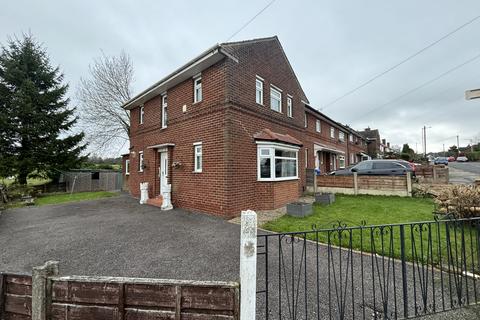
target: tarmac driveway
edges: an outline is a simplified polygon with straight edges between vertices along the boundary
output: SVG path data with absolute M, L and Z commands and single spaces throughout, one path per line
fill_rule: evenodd
M 32 267 L 43 264 L 47 260 L 60 260 L 60 273 L 66 275 L 95 275 L 168 278 L 199 280 L 238 280 L 239 252 L 239 226 L 215 217 L 193 213 L 178 209 L 163 211 L 155 207 L 139 205 L 136 200 L 126 195 L 116 197 L 92 201 L 8 210 L 0 217 L 0 271 L 6 271 L 31 273 Z
M 193 213 L 177 209 L 165 212 L 155 207 L 139 205 L 136 200 L 126 195 L 99 200 L 47 206 L 23 208 L 6 211 L 0 218 L 0 271 L 31 273 L 32 267 L 40 265 L 47 260 L 60 260 L 60 273 L 64 275 L 93 275 L 168 278 L 178 279 L 238 281 L 239 269 L 239 226 L 215 217 Z M 425 319 L 461 319 L 478 317 L 480 312 L 477 308 L 468 308 L 429 317 Z M 275 283 L 277 277 L 273 277 L 270 289 L 270 310 L 277 310 L 280 301 L 286 311 L 288 304 L 285 293 L 280 300 Z M 315 246 L 309 243 L 307 265 L 308 283 L 315 288 L 316 280 L 310 277 L 315 274 Z M 322 288 L 322 304 L 319 319 L 328 319 L 328 300 L 325 296 L 329 281 L 322 277 L 318 286 Z M 265 300 L 257 296 L 257 319 L 265 319 L 264 308 Z M 259 257 L 259 290 L 264 289 L 264 260 Z M 326 270 L 324 264 L 328 261 L 326 257 L 321 257 L 322 270 Z M 315 292 L 308 291 L 308 300 L 315 299 Z M 273 263 L 269 270 L 275 271 L 279 268 Z M 308 306 L 315 306 L 314 301 L 310 301 Z M 358 277 L 358 270 L 354 270 L 355 277 Z M 310 316 L 317 316 L 314 309 Z M 303 297 L 303 289 L 297 295 Z M 357 260 L 359 256 L 355 254 L 353 259 Z M 273 244 L 272 253 L 276 252 Z M 273 254 L 273 261 L 277 260 Z

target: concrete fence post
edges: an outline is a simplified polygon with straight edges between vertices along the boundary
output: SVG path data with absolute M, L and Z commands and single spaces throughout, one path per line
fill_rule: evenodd
M 358 195 L 358 174 L 357 172 L 353 172 L 354 186 L 354 194 L 357 195 Z
M 256 278 L 257 246 L 257 216 L 255 212 L 250 210 L 242 211 L 241 218 L 241 235 L 240 258 L 240 320 L 251 320 L 256 318 Z
M 406 178 L 407 188 L 407 195 L 410 197 L 412 197 L 412 174 L 411 172 L 407 172 Z
M 32 320 L 44 320 L 48 319 L 48 312 L 49 302 L 51 298 L 51 290 L 49 282 L 47 277 L 58 275 L 58 261 L 47 261 L 43 266 L 35 267 L 33 268 L 32 275 Z
M 314 192 L 314 196 L 317 192 L 317 173 L 314 169 L 313 172 L 313 178 Z

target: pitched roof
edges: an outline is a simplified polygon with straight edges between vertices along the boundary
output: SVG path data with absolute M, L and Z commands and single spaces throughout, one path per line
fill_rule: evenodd
M 372 129 L 368 128 L 363 131 L 358 132 L 367 139 L 380 139 L 380 135 L 378 129 Z
M 269 141 L 276 142 L 285 143 L 300 146 L 302 146 L 302 142 L 295 138 L 287 134 L 282 134 L 274 132 L 267 128 L 257 133 L 253 136 L 255 140 Z
M 138 94 L 125 103 L 122 107 L 126 109 L 130 109 L 143 103 L 179 83 L 191 77 L 205 69 L 213 65 L 226 57 L 238 61 L 236 57 L 231 54 L 233 47 L 250 45 L 261 42 L 272 41 L 277 42 L 286 61 L 294 76 L 296 81 L 300 88 L 304 97 L 307 100 L 306 96 L 280 43 L 277 36 L 272 37 L 260 38 L 255 39 L 217 44 L 202 53 L 182 66 Z

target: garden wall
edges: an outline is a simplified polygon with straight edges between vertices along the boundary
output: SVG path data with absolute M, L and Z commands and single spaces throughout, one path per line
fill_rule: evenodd
M 309 191 L 320 192 L 347 194 L 393 195 L 406 197 L 412 195 L 411 175 L 399 176 L 370 176 L 353 174 L 352 176 L 317 176 L 316 179 L 317 184 L 316 189 Z

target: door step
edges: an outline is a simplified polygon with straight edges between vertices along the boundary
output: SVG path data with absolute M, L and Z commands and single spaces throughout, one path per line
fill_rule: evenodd
M 163 198 L 160 194 L 159 196 L 147 200 L 147 204 L 153 206 L 155 206 L 161 208 L 163 202 Z

